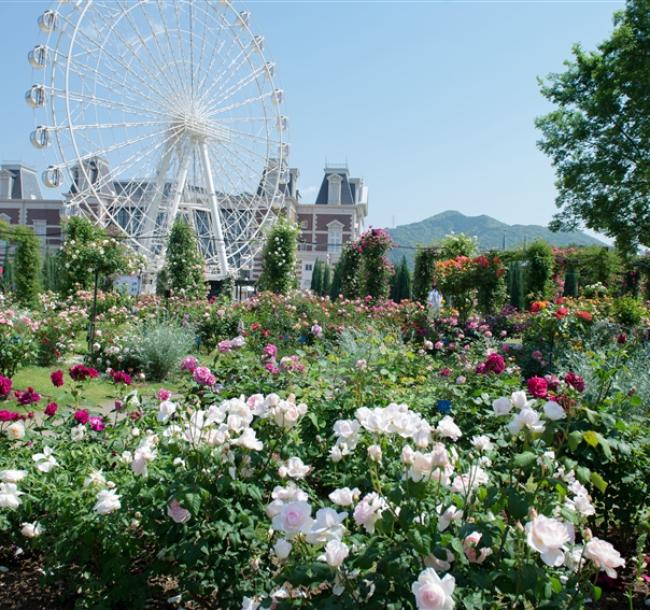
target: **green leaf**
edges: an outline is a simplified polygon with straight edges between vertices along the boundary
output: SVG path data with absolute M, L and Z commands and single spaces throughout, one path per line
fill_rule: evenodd
M 582 440 L 583 436 L 582 435 L 582 431 L 576 430 L 569 434 L 568 440 L 568 444 L 571 451 L 575 451 Z
M 587 444 L 593 447 L 597 446 L 599 442 L 598 435 L 595 431 L 591 430 L 583 432 L 583 438 Z
M 602 493 L 604 493 L 608 485 L 606 481 L 599 474 L 595 472 L 591 472 L 590 480 L 597 488 Z
M 531 452 L 525 452 L 515 455 L 513 460 L 516 467 L 523 468 L 527 468 L 531 466 L 536 460 L 536 455 Z
M 523 519 L 528 513 L 528 508 L 529 508 L 527 500 L 525 496 L 515 491 L 515 490 L 511 488 L 506 491 L 508 498 L 508 511 L 514 519 Z

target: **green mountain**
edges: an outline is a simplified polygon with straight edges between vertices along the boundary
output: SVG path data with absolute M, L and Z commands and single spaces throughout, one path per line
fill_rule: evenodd
M 406 256 L 408 263 L 412 268 L 415 252 L 415 247 L 419 245 L 429 245 L 437 242 L 450 233 L 463 233 L 478 238 L 479 249 L 482 251 L 503 249 L 504 239 L 506 250 L 520 247 L 537 239 L 541 239 L 554 246 L 583 245 L 606 245 L 602 242 L 582 232 L 562 232 L 554 233 L 545 227 L 537 225 L 508 225 L 486 215 L 474 216 L 466 216 L 456 211 L 445 211 L 418 222 L 387 229 L 395 243 L 403 248 L 393 248 L 389 258 L 395 263 L 401 260 L 402 255 Z

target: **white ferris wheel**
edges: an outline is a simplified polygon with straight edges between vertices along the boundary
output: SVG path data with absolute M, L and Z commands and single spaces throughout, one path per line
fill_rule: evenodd
M 274 84 L 274 66 L 263 54 L 263 37 L 251 32 L 249 11 L 238 11 L 229 1 L 199 0 L 80 0 L 59 2 L 40 16 L 37 23 L 48 38 L 28 52 L 36 83 L 26 93 L 26 102 L 35 109 L 35 128 L 29 139 L 37 149 L 54 148 L 58 159 L 42 174 L 45 186 L 64 190 L 66 215 L 82 214 L 118 233 L 148 260 L 150 272 L 159 270 L 164 261 L 166 239 L 175 219 L 181 215 L 195 228 L 211 279 L 221 279 L 249 266 L 261 246 L 263 227 L 272 222 L 281 203 L 288 147 L 284 139 L 288 121 L 280 110 L 284 92 Z

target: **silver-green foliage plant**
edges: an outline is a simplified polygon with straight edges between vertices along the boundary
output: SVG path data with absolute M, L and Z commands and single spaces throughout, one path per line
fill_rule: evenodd
M 195 334 L 193 329 L 168 323 L 164 323 L 151 327 L 145 327 L 137 334 L 132 337 L 133 343 L 131 347 L 148 379 L 155 381 L 162 381 L 173 371 L 177 370 L 182 358 L 192 351 L 195 341 Z

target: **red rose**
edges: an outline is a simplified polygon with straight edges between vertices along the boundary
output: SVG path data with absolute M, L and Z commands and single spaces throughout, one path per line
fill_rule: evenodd
M 56 402 L 52 402 L 48 404 L 44 410 L 44 414 L 50 417 L 54 416 L 58 410 L 58 406 Z
M 593 320 L 593 316 L 590 312 L 583 310 L 579 310 L 581 311 L 576 312 L 576 316 L 585 321 L 589 322 Z
M 56 387 L 60 387 L 64 385 L 64 378 L 63 371 L 59 370 L 56 370 L 51 373 L 50 377 L 52 384 Z
M 528 379 L 527 383 L 528 391 L 533 397 L 538 398 L 546 398 L 548 393 L 548 386 L 546 380 L 543 378 L 535 376 Z
M 81 410 L 77 410 L 74 414 L 74 419 L 80 424 L 85 425 L 88 421 L 90 416 L 88 410 L 84 409 L 79 409 Z

